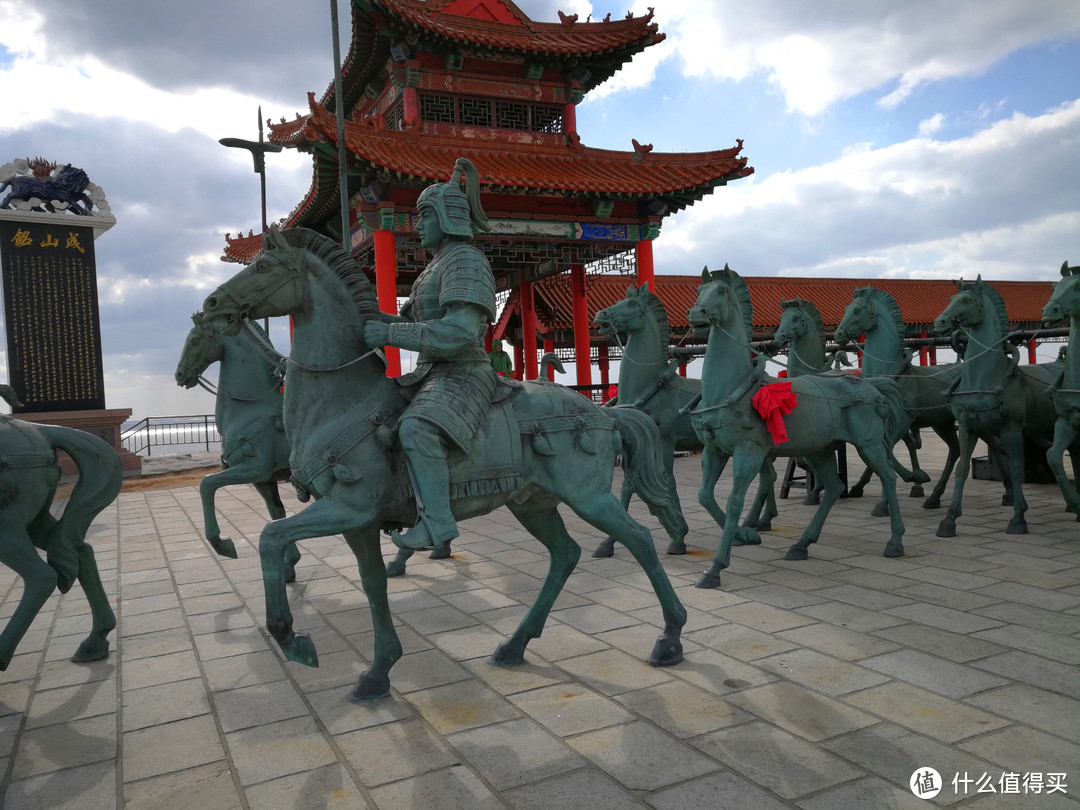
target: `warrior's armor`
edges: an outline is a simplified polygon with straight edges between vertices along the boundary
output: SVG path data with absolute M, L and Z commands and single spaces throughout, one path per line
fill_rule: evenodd
M 473 164 L 464 158 L 457 160 L 450 183 L 439 183 L 425 189 L 417 200 L 422 244 L 437 248 L 433 259 L 416 281 L 400 316 L 384 317 L 386 344 L 419 352 L 418 368 L 401 382 L 420 386 L 399 422 L 399 435 L 417 497 L 419 523 L 403 537 L 393 533 L 394 542 L 409 549 L 434 545 L 437 557 L 449 555 L 448 541 L 459 534 L 450 508 L 446 439 L 466 453 L 490 406 L 498 380 L 482 344 L 488 321 L 495 321 L 495 285 L 490 265 L 480 250 L 470 244 L 475 229 L 488 230 L 487 220 L 479 201 L 478 174 Z M 458 178 L 465 173 L 466 189 L 462 189 Z

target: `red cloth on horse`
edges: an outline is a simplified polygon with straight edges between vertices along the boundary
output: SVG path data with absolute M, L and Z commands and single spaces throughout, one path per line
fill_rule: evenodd
M 797 403 L 796 395 L 792 389 L 792 382 L 767 384 L 758 389 L 752 399 L 752 405 L 765 422 L 774 443 L 778 444 L 788 441 L 788 437 L 782 416 L 791 413 Z

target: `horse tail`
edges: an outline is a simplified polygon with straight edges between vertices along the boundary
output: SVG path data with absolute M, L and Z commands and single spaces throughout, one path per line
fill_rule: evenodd
M 121 489 L 123 472 L 120 460 L 113 448 L 100 438 L 80 430 L 43 424 L 40 429 L 47 442 L 54 448 L 65 451 L 75 463 L 80 473 L 62 516 L 51 527 L 45 542 L 46 559 L 58 574 L 58 588 L 63 593 L 68 591 L 77 577 L 79 569 L 79 549 L 92 522 L 100 512 L 113 502 Z
M 13 387 L 7 384 L 0 383 L 0 397 L 13 408 L 20 407 L 22 403 L 18 399 Z
M 549 367 L 554 368 L 556 372 L 562 374 L 566 373 L 562 361 L 555 352 L 547 352 L 542 356 L 539 364 L 540 368 L 539 374 L 541 379 L 547 379 Z
M 660 438 L 656 425 L 651 416 L 636 408 L 615 407 L 607 411 L 616 419 L 621 441 L 622 464 L 626 477 L 633 489 L 646 504 L 651 514 L 657 518 L 671 537 L 684 537 L 688 530 L 681 508 L 674 482 L 665 467 L 660 450 Z
M 882 396 L 883 400 L 879 402 L 877 410 L 885 425 L 886 444 L 890 447 L 906 435 L 910 428 L 910 420 L 905 402 L 899 385 L 895 380 L 885 377 L 865 378 Z

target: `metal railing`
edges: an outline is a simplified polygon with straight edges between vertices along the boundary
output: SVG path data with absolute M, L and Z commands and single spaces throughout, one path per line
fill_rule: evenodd
M 200 415 L 196 416 L 173 416 L 144 418 L 121 433 L 121 444 L 124 449 L 136 454 L 152 455 L 154 448 L 185 446 L 195 446 L 204 447 L 206 451 L 220 448 L 221 438 L 216 425 L 214 415 Z

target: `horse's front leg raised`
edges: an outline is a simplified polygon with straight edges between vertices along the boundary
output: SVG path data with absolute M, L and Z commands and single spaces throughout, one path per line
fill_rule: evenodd
M 286 593 L 287 549 L 300 540 L 343 533 L 373 522 L 374 515 L 358 513 L 335 501 L 325 498 L 312 504 L 298 514 L 267 524 L 260 537 L 259 548 L 264 584 L 267 629 L 280 646 L 288 659 L 309 666 L 318 666 L 318 656 L 310 637 L 294 634 L 293 620 Z
M 217 490 L 225 486 L 255 482 L 256 478 L 261 478 L 263 472 L 252 470 L 244 464 L 204 476 L 201 480 L 199 488 L 203 511 L 204 527 L 208 543 L 221 556 L 233 559 L 237 558 L 236 546 L 230 538 L 220 536 L 220 530 L 216 515 L 215 498 Z
M 714 588 L 720 586 L 720 572 L 729 566 L 731 548 L 739 528 L 739 520 L 744 506 L 746 493 L 755 478 L 759 475 L 766 455 L 755 447 L 746 448 L 737 447 L 733 468 L 731 490 L 727 504 L 726 520 L 720 542 L 714 556 L 714 562 L 698 581 L 696 588 Z
M 262 498 L 267 508 L 268 513 L 271 520 L 283 519 L 286 515 L 286 511 L 280 497 L 278 482 L 268 480 L 266 481 L 256 481 L 253 485 Z M 286 551 L 288 567 L 286 574 L 286 582 L 295 582 L 295 567 L 301 556 L 296 546 L 292 545 Z

